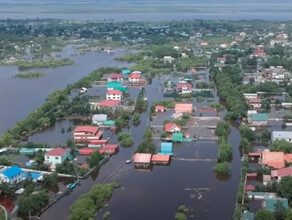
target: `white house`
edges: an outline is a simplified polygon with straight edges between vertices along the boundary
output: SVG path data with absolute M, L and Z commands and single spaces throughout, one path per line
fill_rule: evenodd
M 257 93 L 244 93 L 244 98 L 247 99 L 251 99 L 258 98 L 258 97 Z
M 65 161 L 69 154 L 69 151 L 66 149 L 59 147 L 55 147 L 57 148 L 54 148 L 48 152 L 46 152 L 44 158 L 45 156 L 45 163 L 52 164 L 54 165 L 63 163 Z
M 129 76 L 128 79 L 130 83 L 139 83 L 142 78 L 141 76 L 141 72 L 136 71 L 132 72 Z
M 107 94 L 106 95 L 106 100 L 120 100 L 122 99 L 122 95 L 123 93 L 121 91 L 117 90 L 108 90 Z
M 175 59 L 171 56 L 164 56 L 163 60 L 165 64 L 166 63 L 172 63 L 174 60 Z
M 8 183 L 13 184 L 21 182 L 24 178 L 24 173 L 20 167 L 16 166 L 12 166 L 12 167 L 6 169 L 2 172 L 0 174 L 0 179 L 1 183 L 5 182 Z
M 291 143 L 292 143 L 292 131 L 273 131 L 271 137 L 271 141 L 274 142 L 276 140 L 285 140 Z

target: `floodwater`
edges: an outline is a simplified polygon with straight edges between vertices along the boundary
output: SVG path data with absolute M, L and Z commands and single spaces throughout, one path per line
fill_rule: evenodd
M 184 205 L 189 208 L 188 217 L 196 219 L 214 220 L 220 216 L 220 219 L 232 219 L 236 197 L 237 188 L 240 178 L 240 170 L 241 162 L 238 147 L 240 138 L 240 134 L 236 128 L 232 128 L 229 140 L 233 147 L 233 156 L 231 174 L 228 178 L 217 178 L 213 173 L 213 168 L 216 162 L 218 144 L 216 141 L 204 140 L 193 141 L 193 142 L 174 145 L 174 153 L 175 157 L 184 157 L 189 159 L 196 158 L 200 158 L 213 159 L 213 161 L 193 161 L 173 160 L 169 166 L 153 166 L 151 171 L 142 171 L 134 169 L 134 164 L 127 164 L 123 165 L 127 159 L 133 155 L 138 143 L 141 142 L 144 131 L 149 122 L 148 118 L 149 114 L 149 109 L 153 101 L 163 99 L 160 89 L 161 83 L 166 78 L 164 75 L 163 79 L 157 77 L 153 79 L 152 84 L 146 86 L 146 95 L 148 98 L 148 111 L 142 114 L 140 125 L 130 130 L 124 130 L 132 133 L 134 140 L 134 146 L 127 148 L 121 148 L 118 154 L 114 156 L 96 173 L 84 181 L 69 195 L 64 197 L 40 216 L 42 220 L 57 219 L 68 219 L 71 205 L 82 194 L 88 192 L 93 185 L 118 180 L 121 184 L 122 188 L 115 191 L 108 203 L 109 207 L 104 209 L 98 213 L 96 219 L 101 219 L 104 212 L 108 210 L 111 212 L 111 219 L 119 220 L 130 219 L 173 219 L 179 205 Z M 112 178 L 107 179 L 113 173 L 115 173 Z M 116 142 L 115 137 L 111 142 Z
M 114 58 L 123 54 L 123 50 L 119 50 L 112 54 L 100 53 L 96 52 L 92 52 L 82 55 L 68 57 L 76 62 L 72 65 L 54 68 L 32 69 L 32 71 L 40 71 L 45 73 L 46 75 L 42 77 L 30 79 L 15 78 L 12 76 L 20 72 L 16 66 L 1 66 L 0 69 L 0 127 L 0 136 L 8 129 L 12 128 L 18 121 L 25 119 L 28 114 L 42 104 L 50 93 L 56 90 L 65 88 L 68 84 L 73 83 L 97 69 L 101 67 L 114 66 L 122 67 L 131 65 L 123 62 L 114 61 Z M 76 52 L 73 48 L 69 47 L 64 50 L 63 54 L 69 55 L 70 54 L 75 54 Z

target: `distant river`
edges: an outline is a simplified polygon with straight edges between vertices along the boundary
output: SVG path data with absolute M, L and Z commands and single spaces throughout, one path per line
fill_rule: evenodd
M 68 84 L 73 83 L 92 72 L 92 71 L 101 67 L 114 66 L 128 66 L 129 64 L 122 63 L 114 60 L 114 58 L 123 54 L 123 51 L 117 51 L 112 55 L 104 53 L 91 52 L 84 55 L 80 55 L 69 57 L 75 61 L 74 65 L 55 68 L 34 69 L 34 70 L 43 72 L 47 75 L 43 77 L 30 79 L 14 78 L 13 75 L 19 73 L 18 68 L 14 66 L 4 66 L 0 67 L 0 136 L 8 129 L 12 128 L 18 121 L 26 118 L 29 113 L 45 102 L 45 100 L 49 94 L 56 90 L 65 88 Z M 75 51 L 71 48 L 66 48 L 62 55 L 75 53 Z
M 193 20 L 195 19 L 210 20 L 260 20 L 281 21 L 292 20 L 292 12 L 236 12 L 228 11 L 223 13 L 219 12 L 220 13 L 177 13 L 173 12 L 169 13 L 151 13 L 153 12 L 145 13 L 87 13 L 89 14 L 83 13 L 82 14 L 76 13 L 0 13 L 0 19 L 34 19 L 38 18 L 42 19 L 47 18 L 56 19 L 79 20 L 83 21 L 90 20 L 97 20 L 112 19 L 116 21 L 149 21 L 172 20 Z

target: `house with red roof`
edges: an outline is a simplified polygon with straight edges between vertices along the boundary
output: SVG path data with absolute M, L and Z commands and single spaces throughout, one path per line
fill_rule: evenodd
M 44 158 L 45 163 L 49 164 L 53 164 L 54 165 L 63 163 L 67 158 L 69 155 L 69 150 L 61 147 L 57 147 L 45 153 Z
M 119 150 L 119 145 L 117 144 L 107 144 L 100 150 L 102 150 L 106 153 L 111 154 L 116 154 Z
M 110 82 L 122 82 L 123 80 L 123 75 L 119 73 L 113 73 L 109 75 L 107 81 Z
M 192 113 L 193 109 L 193 104 L 189 103 L 176 103 L 175 106 L 174 111 L 175 109 L 175 113 Z
M 165 127 L 165 132 L 176 133 L 176 132 L 180 132 L 181 130 L 181 126 L 175 123 L 166 123 L 164 129 Z
M 170 160 L 170 155 L 163 155 L 157 154 L 153 154 L 151 159 L 151 163 L 154 164 L 165 165 L 169 164 Z
M 95 139 L 96 140 L 89 140 L 88 147 L 98 148 L 106 146 L 107 142 L 108 144 L 108 139 L 99 140 Z
M 99 102 L 97 106 L 99 109 L 102 108 L 109 108 L 113 111 L 111 112 L 115 112 L 119 107 L 121 103 L 120 100 L 104 100 L 100 102 Z
M 106 96 L 106 100 L 119 100 L 119 102 L 122 98 L 122 94 L 124 93 L 118 90 L 108 90 Z
M 151 160 L 152 154 L 148 153 L 136 153 L 134 156 L 134 163 L 136 167 L 143 168 L 148 168 L 150 166 L 151 162 Z
M 265 50 L 261 49 L 256 49 L 253 54 L 255 57 L 265 57 L 266 55 Z
M 78 126 L 74 129 L 73 133 L 74 143 L 77 145 L 88 145 L 91 141 L 95 140 L 99 140 L 102 136 L 103 134 L 103 132 L 98 130 L 100 129 L 96 126 Z
M 282 152 L 277 152 L 263 151 L 262 154 L 262 165 L 264 165 L 270 167 L 279 169 L 280 168 L 284 168 L 285 166 L 284 153 Z
M 130 84 L 141 84 L 146 83 L 146 81 L 143 77 L 142 79 L 141 72 L 137 71 L 135 71 L 133 72 L 129 75 L 128 80 Z
M 249 107 L 253 109 L 257 109 L 261 108 L 262 102 L 263 101 L 259 98 L 251 98 L 247 100 L 248 102 Z
M 188 94 L 192 93 L 192 85 L 189 83 L 178 83 L 177 86 L 177 91 L 182 94 Z
M 156 105 L 158 106 L 155 106 L 155 112 L 162 112 L 166 111 L 165 107 L 160 105 Z
M 275 179 L 280 181 L 283 177 L 292 176 L 292 167 L 285 167 L 285 168 L 274 170 L 271 171 L 271 178 Z

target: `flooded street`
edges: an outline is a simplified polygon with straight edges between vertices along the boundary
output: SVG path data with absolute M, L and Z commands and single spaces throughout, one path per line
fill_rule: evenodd
M 125 164 L 125 161 L 134 154 L 138 144 L 142 141 L 144 131 L 150 122 L 148 118 L 151 106 L 153 101 L 163 100 L 163 94 L 160 92 L 162 83 L 168 76 L 154 78 L 151 85 L 146 86 L 145 94 L 148 98 L 148 110 L 141 115 L 141 121 L 140 125 L 129 130 L 124 130 L 131 133 L 134 139 L 134 146 L 127 148 L 120 148 L 119 153 L 111 158 L 97 173 L 93 173 L 88 179 L 81 181 L 81 185 L 75 188 L 70 195 L 64 197 L 45 212 L 40 217 L 45 220 L 56 219 L 68 219 L 70 211 L 70 207 L 79 196 L 89 191 L 94 184 L 101 184 L 106 182 L 119 181 L 121 184 L 121 189 L 116 190 L 108 203 L 109 207 L 98 212 L 96 219 L 101 219 L 104 212 L 108 210 L 111 212 L 111 219 L 146 219 L 173 219 L 179 205 L 184 205 L 189 208 L 188 217 L 196 219 L 212 220 L 220 216 L 221 219 L 232 219 L 238 185 L 240 178 L 240 167 L 241 163 L 238 147 L 240 139 L 239 131 L 233 127 L 228 141 L 233 145 L 233 158 L 230 178 L 217 178 L 213 172 L 213 168 L 216 162 L 218 147 L 217 141 L 211 140 L 199 140 L 188 143 L 174 144 L 174 158 L 169 166 L 154 166 L 151 171 L 142 171 L 134 169 L 134 164 Z M 204 106 L 207 102 L 198 103 L 194 100 L 195 106 Z M 114 135 L 110 143 L 117 143 Z M 159 150 L 159 141 L 155 141 L 158 152 Z M 192 159 L 190 160 L 179 160 L 180 157 Z M 191 160 L 200 158 L 209 160 L 205 160 Z M 217 96 L 214 100 L 218 100 Z

